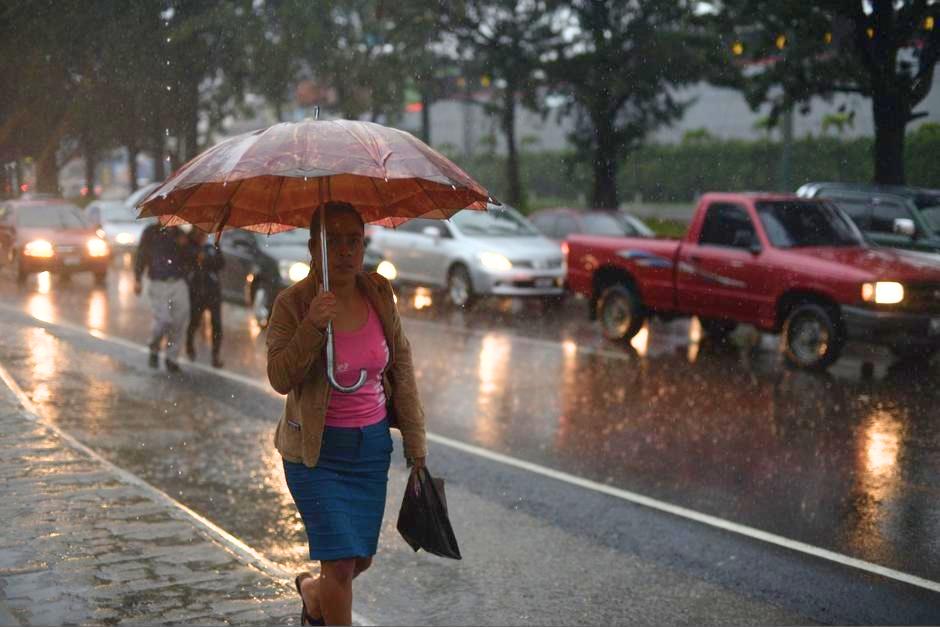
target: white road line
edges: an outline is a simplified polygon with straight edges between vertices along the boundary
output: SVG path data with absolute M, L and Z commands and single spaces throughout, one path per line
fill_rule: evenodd
M 428 432 L 427 438 L 431 441 L 483 458 L 527 471 L 585 489 L 605 494 L 626 501 L 787 549 L 936 592 L 940 592 L 940 583 L 778 535 L 632 492 L 603 484 L 452 439 Z M 281 396 L 266 384 L 238 374 L 223 370 L 217 370 L 203 364 L 190 364 L 201 370 L 257 388 L 275 396 Z M 146 353 L 147 347 L 119 338 L 114 338 L 95 331 L 92 335 L 104 341 L 111 342 Z M 89 335 L 88 329 L 66 323 L 52 323 L 37 319 L 41 325 L 58 326 L 80 334 Z M 22 314 L 20 310 L 0 305 L 0 309 Z
M 233 535 L 141 478 L 109 461 L 51 422 L 43 419 L 38 409 L 0 362 L 0 378 L 12 392 L 31 420 L 36 421 L 52 431 L 70 446 L 88 456 L 106 468 L 124 482 L 140 489 L 161 504 L 176 509 L 204 530 L 226 548 L 248 563 L 283 585 L 293 590 L 292 582 L 295 574 L 290 573 L 274 562 L 264 557 L 254 549 Z M 352 617 L 356 625 L 370 626 L 375 624 L 354 611 Z

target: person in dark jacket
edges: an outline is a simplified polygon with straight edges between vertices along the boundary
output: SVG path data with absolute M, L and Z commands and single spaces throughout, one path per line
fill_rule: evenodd
M 187 341 L 186 348 L 188 357 L 192 361 L 196 359 L 194 337 L 200 326 L 206 310 L 210 311 L 212 338 L 212 366 L 220 369 L 223 365 L 220 355 L 222 337 L 221 292 L 221 283 L 220 272 L 224 266 L 224 257 L 216 246 L 207 242 L 207 237 L 205 233 L 194 229 L 190 235 L 190 257 L 192 262 L 188 278 L 190 301 L 190 319 L 187 331 Z
M 151 224 L 142 233 L 134 264 L 135 281 L 134 290 L 137 295 L 142 294 L 142 276 L 146 270 L 149 279 L 148 296 L 154 317 L 149 346 L 150 350 L 149 365 L 153 368 L 158 367 L 158 356 L 165 337 L 165 366 L 168 372 L 174 373 L 179 372 L 178 357 L 185 327 L 190 317 L 189 291 L 185 280 L 190 261 L 188 237 L 180 227 L 163 228 L 160 224 Z

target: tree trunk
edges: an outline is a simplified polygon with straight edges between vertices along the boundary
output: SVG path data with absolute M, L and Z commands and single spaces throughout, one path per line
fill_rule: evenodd
M 87 199 L 96 199 L 95 187 L 96 181 L 97 152 L 90 142 L 86 141 L 83 151 L 85 170 L 85 185 L 87 189 Z
M 155 124 L 152 134 L 152 147 L 154 171 L 154 181 L 163 181 L 166 177 L 165 171 L 164 150 L 164 137 L 163 130 L 159 128 L 159 124 Z
M 428 88 L 421 88 L 420 99 L 421 97 L 421 138 L 426 144 L 430 145 L 431 139 L 431 131 L 430 108 L 432 103 Z
M 595 147 L 593 165 L 593 173 L 592 208 L 617 210 L 619 206 L 616 178 L 617 162 L 617 152 L 613 132 L 608 123 L 606 117 L 602 120 L 594 119 Z
M 137 161 L 138 149 L 136 145 L 128 145 L 126 148 L 128 156 L 129 179 L 130 191 L 133 192 L 138 189 L 138 172 Z
M 523 207 L 523 196 L 520 178 L 518 157 L 515 134 L 516 128 L 515 121 L 516 99 L 515 92 L 510 85 L 507 85 L 504 96 L 504 101 L 502 113 L 502 129 L 505 136 L 507 147 L 506 175 L 508 191 L 508 203 L 516 207 Z
M 40 193 L 59 194 L 58 177 L 58 169 L 55 151 L 56 142 L 52 147 L 47 147 L 40 155 L 36 164 L 36 191 Z
M 875 165 L 874 182 L 880 184 L 904 185 L 905 181 L 904 154 L 905 131 L 907 123 L 910 118 L 910 108 L 905 106 L 902 95 L 889 93 L 875 93 L 873 99 L 873 112 L 875 127 L 874 160 Z

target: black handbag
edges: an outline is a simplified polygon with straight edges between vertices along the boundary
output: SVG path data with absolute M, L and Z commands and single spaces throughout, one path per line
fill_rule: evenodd
M 404 539 L 417 553 L 420 548 L 431 554 L 454 559 L 462 559 L 455 535 L 449 520 L 443 479 L 434 479 L 426 468 L 413 469 L 407 483 L 397 523 L 397 529 Z

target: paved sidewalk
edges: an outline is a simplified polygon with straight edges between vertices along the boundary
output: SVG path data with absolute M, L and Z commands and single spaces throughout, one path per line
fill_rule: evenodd
M 0 379 L 0 625 L 107 624 L 297 624 L 300 604 L 290 584 L 256 563 L 235 545 L 224 540 L 158 493 L 137 482 L 34 419 L 18 403 L 12 391 Z

